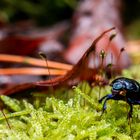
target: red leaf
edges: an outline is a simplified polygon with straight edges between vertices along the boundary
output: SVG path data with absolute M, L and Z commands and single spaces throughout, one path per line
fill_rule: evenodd
M 8 89 L 1 93 L 1 94 L 8 95 L 21 92 L 27 90 L 40 88 L 42 87 L 46 88 L 52 86 L 56 86 L 65 84 L 69 82 L 74 79 L 79 79 L 85 75 L 84 78 L 88 79 L 88 78 L 93 76 L 93 73 L 95 73 L 94 76 L 97 74 L 97 70 L 92 70 L 92 73 L 91 71 L 88 67 L 88 59 L 90 54 L 92 53 L 94 54 L 96 50 L 96 45 L 99 40 L 107 33 L 115 29 L 114 27 L 103 32 L 100 36 L 95 39 L 91 45 L 84 54 L 75 66 L 63 76 L 57 77 L 50 80 L 48 80 L 32 83 L 28 83 L 15 86 L 12 88 Z

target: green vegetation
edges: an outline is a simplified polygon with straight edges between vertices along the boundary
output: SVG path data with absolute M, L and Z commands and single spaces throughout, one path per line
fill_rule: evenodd
M 0 117 L 0 139 L 5 139 L 16 140 L 14 139 L 23 140 L 58 140 L 120 140 L 132 140 L 132 134 L 134 139 L 140 140 L 140 115 L 139 106 L 134 106 L 133 117 L 131 121 L 131 130 L 127 116 L 129 106 L 125 102 L 121 101 L 116 101 L 112 100 L 108 101 L 107 107 L 107 111 L 101 116 L 102 112 L 102 104 L 98 103 L 99 96 L 99 92 L 100 88 L 96 87 L 91 88 L 88 83 L 84 82 L 75 87 L 71 89 L 63 89 L 65 88 L 57 89 L 54 94 L 31 93 L 30 98 L 19 98 L 4 96 L 2 94 L 0 98 L 4 105 L 4 111 L 11 127 L 10 130 L 1 112 Z M 124 70 L 123 75 L 127 77 L 134 77 L 136 80 L 136 77 L 140 79 L 140 74 L 136 75 L 136 71 L 140 66 L 133 66 L 128 70 Z M 101 89 L 101 96 L 110 93 L 110 88 L 111 87 L 107 86 Z

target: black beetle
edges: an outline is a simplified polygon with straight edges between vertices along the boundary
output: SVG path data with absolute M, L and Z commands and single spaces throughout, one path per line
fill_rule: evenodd
M 100 103 L 105 99 L 103 106 L 103 113 L 106 109 L 106 104 L 107 100 L 113 99 L 114 100 L 121 100 L 125 101 L 129 104 L 130 108 L 130 111 L 128 113 L 128 118 L 131 118 L 132 117 L 133 105 L 140 105 L 140 84 L 135 80 L 123 77 L 119 77 L 121 78 L 118 78 L 112 81 L 110 85 L 112 88 L 111 90 L 112 94 L 108 94 L 100 99 L 99 101 Z

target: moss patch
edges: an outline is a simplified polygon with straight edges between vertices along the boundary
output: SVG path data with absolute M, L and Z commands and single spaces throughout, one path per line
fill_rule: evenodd
M 102 104 L 98 103 L 100 87 L 91 87 L 85 82 L 84 82 L 75 87 L 72 89 L 60 89 L 56 90 L 54 95 L 43 94 L 39 93 L 31 93 L 30 98 L 24 98 L 18 99 L 5 96 L 2 95 L 0 98 L 4 105 L 4 111 L 11 127 L 11 129 L 9 129 L 5 120 L 1 112 L 0 117 L 0 139 L 14 139 L 23 140 L 43 140 L 47 139 L 52 140 L 89 140 L 132 140 L 132 134 L 134 139 L 139 140 L 140 138 L 140 113 L 139 106 L 134 106 L 133 117 L 131 121 L 131 130 L 127 116 L 129 106 L 125 102 L 121 101 L 108 101 L 107 108 L 106 112 L 101 117 L 102 109 Z M 134 66 L 128 70 L 124 70 L 123 75 L 127 77 L 136 78 L 140 78 L 140 75 L 135 73 L 139 66 Z M 110 93 L 110 88 L 111 87 L 107 86 L 101 89 L 101 97 L 109 93 Z

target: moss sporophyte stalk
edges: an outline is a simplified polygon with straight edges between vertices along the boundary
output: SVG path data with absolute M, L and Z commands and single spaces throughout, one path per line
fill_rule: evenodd
M 2 95 L 0 97 L 1 100 L 4 105 L 3 110 L 10 125 L 12 129 L 9 129 L 2 113 L 0 115 L 0 139 L 4 139 L 33 140 L 37 139 L 41 140 L 48 139 L 53 140 L 57 138 L 57 140 L 79 140 L 83 139 L 98 140 L 131 140 L 132 138 L 131 134 L 133 134 L 133 139 L 140 140 L 140 116 L 139 106 L 134 106 L 133 113 L 133 117 L 131 121 L 131 131 L 129 126 L 127 116 L 129 106 L 126 102 L 122 101 L 116 101 L 112 100 L 108 101 L 107 108 L 106 112 L 101 116 L 102 112 L 102 108 L 103 104 L 99 104 L 99 87 L 97 86 L 91 87 L 87 82 L 83 82 L 76 86 L 71 89 L 63 88 L 55 90 L 54 94 L 31 93 L 29 98 L 23 97 L 10 97 Z M 138 78 L 136 80 L 140 79 L 140 75 L 135 72 L 140 66 L 134 66 L 127 70 L 123 70 L 123 76 L 131 78 L 136 77 Z M 101 92 L 101 97 L 110 93 L 111 93 L 109 86 L 105 86 Z

